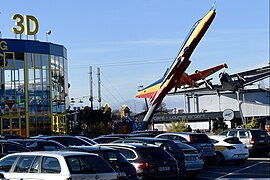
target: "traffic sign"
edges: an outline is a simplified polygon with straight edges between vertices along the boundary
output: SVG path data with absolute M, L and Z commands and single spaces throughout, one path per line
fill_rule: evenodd
M 15 100 L 6 100 L 6 103 L 8 106 L 10 110 L 15 103 Z

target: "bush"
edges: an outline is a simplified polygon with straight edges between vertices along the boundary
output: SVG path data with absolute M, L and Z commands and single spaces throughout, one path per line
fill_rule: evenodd
M 186 131 L 186 123 L 188 123 L 184 120 L 180 120 L 182 121 L 171 122 L 171 125 L 167 125 L 169 126 L 165 125 L 165 126 L 168 132 L 182 132 Z
M 103 123 L 101 123 L 97 124 L 99 123 L 92 125 L 91 128 L 91 133 L 90 131 L 91 135 L 93 135 L 95 137 L 100 135 L 109 134 L 111 133 L 111 131 L 108 125 Z
M 253 117 L 251 120 L 251 122 L 245 125 L 245 128 L 249 128 L 247 129 L 252 128 L 259 128 L 260 126 L 259 121 L 257 119 Z

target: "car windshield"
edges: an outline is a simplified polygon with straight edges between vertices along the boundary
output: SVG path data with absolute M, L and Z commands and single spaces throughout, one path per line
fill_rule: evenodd
M 190 137 L 192 140 L 191 142 L 194 143 L 211 143 L 211 142 L 207 135 L 203 134 L 191 134 Z
M 145 149 L 141 149 L 141 154 L 143 158 L 148 159 L 152 159 L 150 160 L 157 159 L 162 159 L 171 158 L 171 156 L 164 150 L 160 148 L 143 148 Z
M 71 156 L 65 157 L 67 163 L 70 171 L 73 174 L 84 174 L 95 173 L 110 172 L 114 172 L 114 170 L 109 166 L 107 162 L 98 156 L 80 155 L 82 156 Z
M 2 159 L 0 162 L 0 172 L 8 172 L 13 164 L 17 158 L 19 156 L 14 156 L 16 155 L 8 157 Z
M 177 143 L 178 146 L 182 149 L 195 149 L 193 147 L 184 143 Z
M 251 129 L 251 133 L 254 138 L 259 138 L 257 137 L 262 138 L 268 137 L 267 136 L 267 135 L 265 131 L 261 130 L 256 130 L 252 131 Z
M 236 137 L 232 137 L 230 138 L 226 138 L 224 141 L 230 144 L 242 144 L 242 142 Z
M 169 152 L 174 152 L 174 153 L 179 151 L 179 147 L 173 142 L 167 142 L 165 143 L 161 141 L 162 142 L 158 141 L 155 141 L 157 142 L 152 143 L 161 147 L 164 147 L 165 150 Z
M 107 161 L 108 162 L 126 162 L 124 163 L 128 162 L 126 158 L 121 153 L 117 151 L 101 151 L 97 152 L 94 153 L 96 153 L 101 157 Z
M 184 156 L 184 154 L 182 150 L 176 143 L 172 142 L 165 142 L 167 143 L 156 141 L 158 142 L 153 143 L 161 147 L 163 147 L 163 149 L 170 153 L 173 157 L 177 159 L 185 157 Z
M 229 131 L 224 131 L 218 135 L 222 135 L 226 136 L 228 132 Z
M 93 144 L 98 144 L 96 142 L 87 137 L 81 136 L 78 137 L 80 138 L 88 142 L 90 142 L 88 143 L 95 145 Z

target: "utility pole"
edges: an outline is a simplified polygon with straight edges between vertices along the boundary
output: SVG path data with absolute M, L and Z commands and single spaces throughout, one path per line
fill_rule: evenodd
M 98 66 L 97 70 L 97 74 L 98 84 L 98 95 L 99 109 L 101 108 L 101 86 L 100 73 L 100 69 Z
M 90 87 L 90 98 L 89 99 L 91 107 L 91 110 L 93 110 L 93 86 L 92 71 L 92 66 L 90 66 L 89 69 L 89 73 Z

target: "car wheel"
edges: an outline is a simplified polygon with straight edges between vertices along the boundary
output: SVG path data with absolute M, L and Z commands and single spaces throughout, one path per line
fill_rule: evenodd
M 219 152 L 216 152 L 216 159 L 215 163 L 217 166 L 221 166 L 224 165 L 225 161 L 223 154 Z
M 193 179 L 197 176 L 198 172 L 196 171 L 190 171 L 192 172 L 187 172 L 187 177 L 191 179 Z

